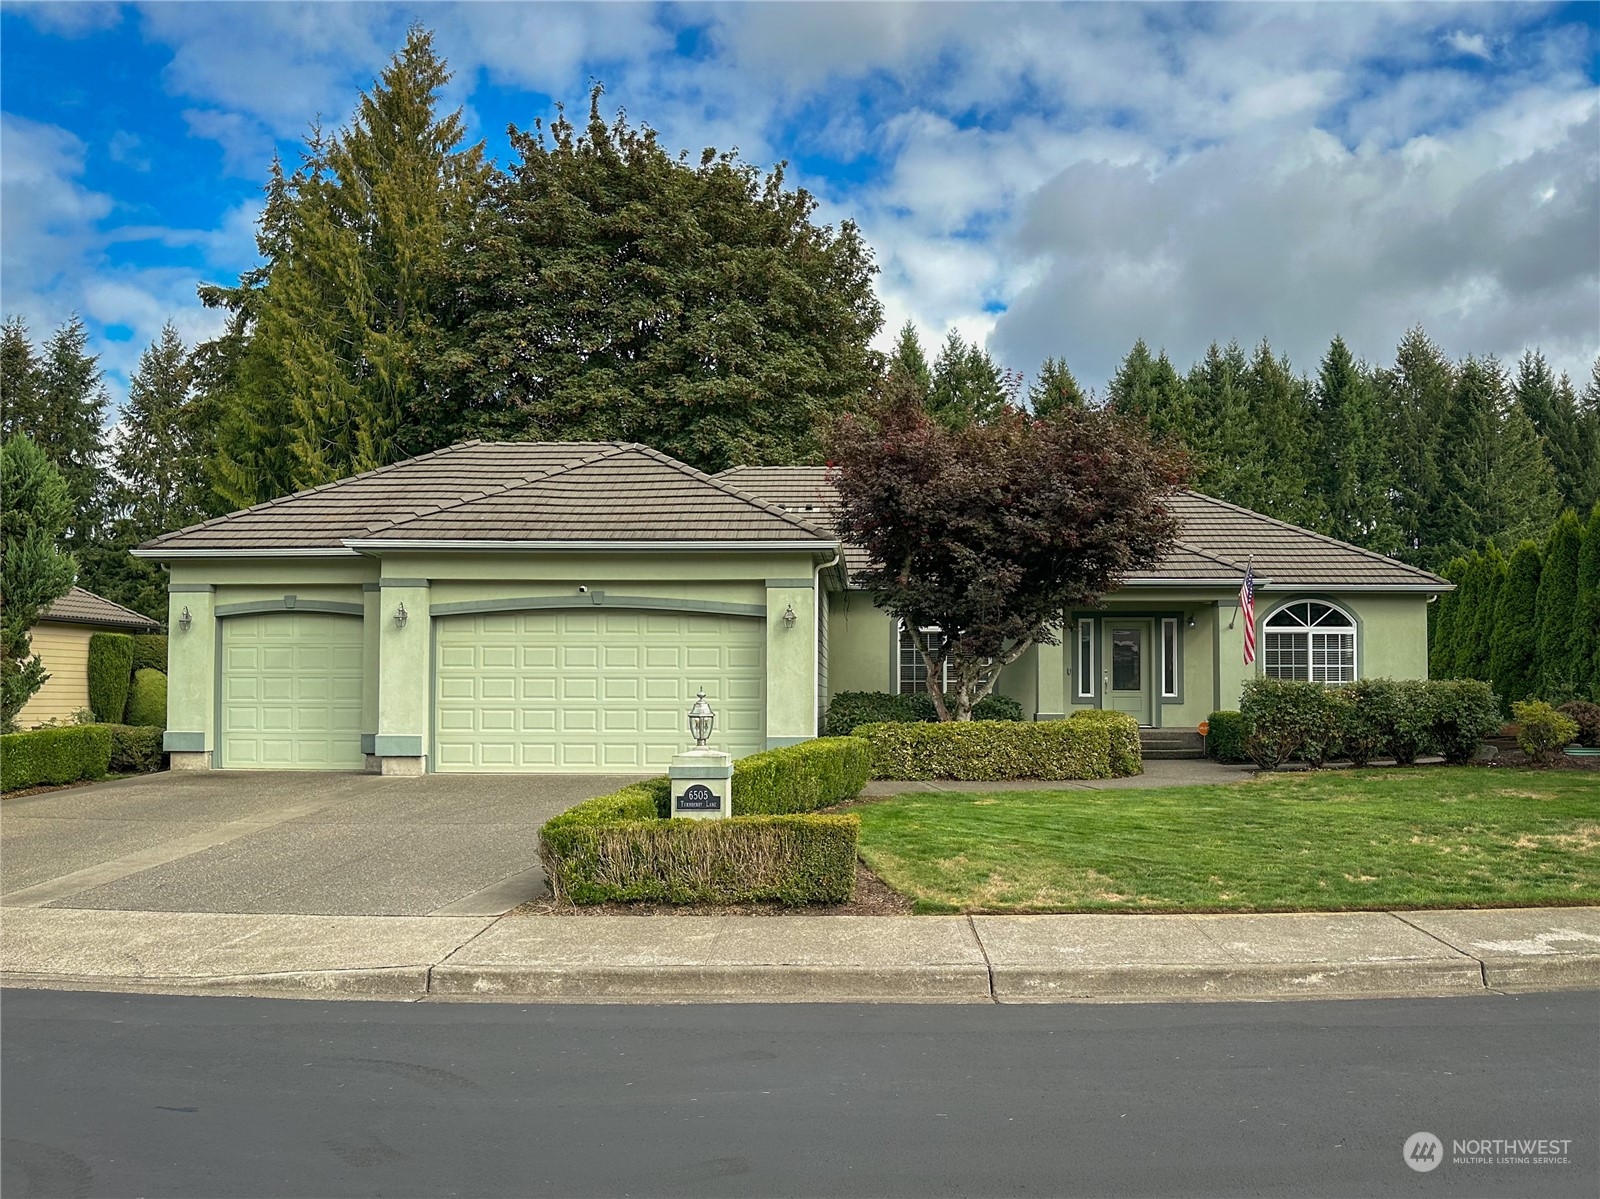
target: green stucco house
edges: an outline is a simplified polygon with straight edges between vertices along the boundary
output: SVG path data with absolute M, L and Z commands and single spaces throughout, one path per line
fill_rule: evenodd
M 860 554 L 831 533 L 832 492 L 824 468 L 735 468 L 713 477 L 634 443 L 465 443 L 161 536 L 134 551 L 170 570 L 168 748 L 174 768 L 507 772 L 657 772 L 684 743 L 684 714 L 702 687 L 719 715 L 715 743 L 737 756 L 815 736 L 830 695 L 843 690 L 908 691 L 926 687 L 925 667 L 899 626 L 847 582 Z M 1368 676 L 1426 676 L 1426 605 L 1451 584 L 1421 570 L 1193 492 L 1177 497 L 1183 540 L 1159 570 L 1129 580 L 1098 609 L 1067 613 L 1060 645 L 1036 647 L 1005 671 L 998 686 L 1037 719 L 1058 718 L 1082 706 L 1124 709 L 1152 728 L 1191 728 L 1214 708 L 1232 706 L 1251 672 L 1332 681 Z M 1236 597 L 1247 556 L 1257 576 L 1258 662 L 1244 666 Z

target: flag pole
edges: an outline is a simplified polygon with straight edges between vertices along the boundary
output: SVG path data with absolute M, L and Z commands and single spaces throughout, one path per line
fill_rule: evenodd
M 1230 631 L 1234 629 L 1239 614 L 1241 610 L 1241 606 L 1236 601 L 1235 613 L 1234 617 L 1230 619 L 1230 624 L 1227 626 Z M 1247 554 L 1247 575 L 1250 568 L 1253 564 L 1253 553 Z

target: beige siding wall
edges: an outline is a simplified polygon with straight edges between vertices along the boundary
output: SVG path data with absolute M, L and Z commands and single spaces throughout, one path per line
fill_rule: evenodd
M 38 625 L 31 632 L 32 649 L 41 659 L 49 677 L 42 687 L 22 709 L 17 718 L 18 727 L 28 729 L 52 720 L 68 722 L 76 711 L 88 707 L 87 666 L 89 639 L 98 629 L 88 626 L 48 622 Z

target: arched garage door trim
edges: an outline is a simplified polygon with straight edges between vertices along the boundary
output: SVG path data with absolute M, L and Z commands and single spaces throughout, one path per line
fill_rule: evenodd
M 598 591 L 571 596 L 522 597 L 432 604 L 431 611 L 434 616 L 441 616 L 534 610 L 600 607 L 718 614 L 765 618 L 766 605 L 718 601 L 621 595 Z

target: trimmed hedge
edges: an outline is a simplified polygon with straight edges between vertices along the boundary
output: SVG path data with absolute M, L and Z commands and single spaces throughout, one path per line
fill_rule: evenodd
M 112 732 L 104 725 L 79 725 L 22 732 L 0 736 L 0 790 L 7 791 L 43 785 L 56 785 L 103 777 L 108 772 L 113 742 Z
M 165 674 L 153 668 L 146 667 L 135 671 L 126 707 L 126 724 L 165 728 L 166 724 L 168 680 Z
M 822 731 L 824 737 L 852 736 L 856 729 L 865 724 L 896 722 L 900 723 L 937 722 L 937 713 L 931 696 L 923 692 L 912 694 L 894 694 L 882 692 L 840 692 L 830 699 Z M 974 706 L 974 720 L 997 721 L 1022 721 L 1023 715 L 1020 702 L 1008 696 L 990 694 Z
M 734 761 L 733 790 L 733 815 L 774 815 L 813 811 L 857 796 L 870 777 L 870 749 L 866 742 L 853 736 L 817 739 L 740 758 Z
M 845 902 L 854 895 L 859 819 L 855 815 L 810 813 L 740 816 L 724 820 L 662 819 L 670 794 L 668 779 L 653 779 L 583 803 L 553 818 L 540 829 L 540 856 L 555 897 L 577 904 L 644 901 L 727 904 L 774 901 L 790 905 Z
M 1107 729 L 1110 740 L 1110 766 L 1113 777 L 1125 777 L 1143 774 L 1142 751 L 1139 725 L 1136 718 L 1127 713 L 1100 709 L 1081 709 L 1071 714 L 1070 719 L 1103 726 Z
M 1274 769 L 1286 760 L 1299 759 L 1317 767 L 1332 759 L 1347 759 L 1360 766 L 1385 755 L 1406 766 L 1423 753 L 1436 752 L 1455 765 L 1469 761 L 1484 738 L 1499 728 L 1498 701 L 1486 683 L 1469 680 L 1402 680 L 1372 679 L 1334 686 L 1304 681 L 1258 678 L 1244 684 L 1240 713 L 1245 754 L 1264 769 Z
M 123 724 L 100 726 L 109 730 L 112 740 L 109 769 L 113 773 L 124 774 L 156 772 L 164 768 L 163 739 L 165 730 L 160 727 Z
M 132 669 L 135 673 L 143 669 L 154 669 L 164 674 L 168 673 L 168 636 L 163 634 L 135 634 L 133 638 L 133 654 Z
M 97 721 L 103 723 L 122 723 L 131 679 L 135 640 L 131 635 L 119 633 L 95 633 L 90 636 L 87 663 L 87 678 L 90 707 Z
M 1245 749 L 1246 728 L 1242 713 L 1231 710 L 1216 710 L 1207 716 L 1208 732 L 1204 740 L 1205 753 L 1214 760 L 1225 763 L 1241 763 L 1249 759 Z
M 1050 780 L 1112 778 L 1110 727 L 1105 723 L 1069 719 L 1037 722 L 976 721 L 927 724 L 881 723 L 859 727 L 857 734 L 871 744 L 873 777 L 904 780 L 951 779 L 970 781 L 996 781 L 1026 778 Z

